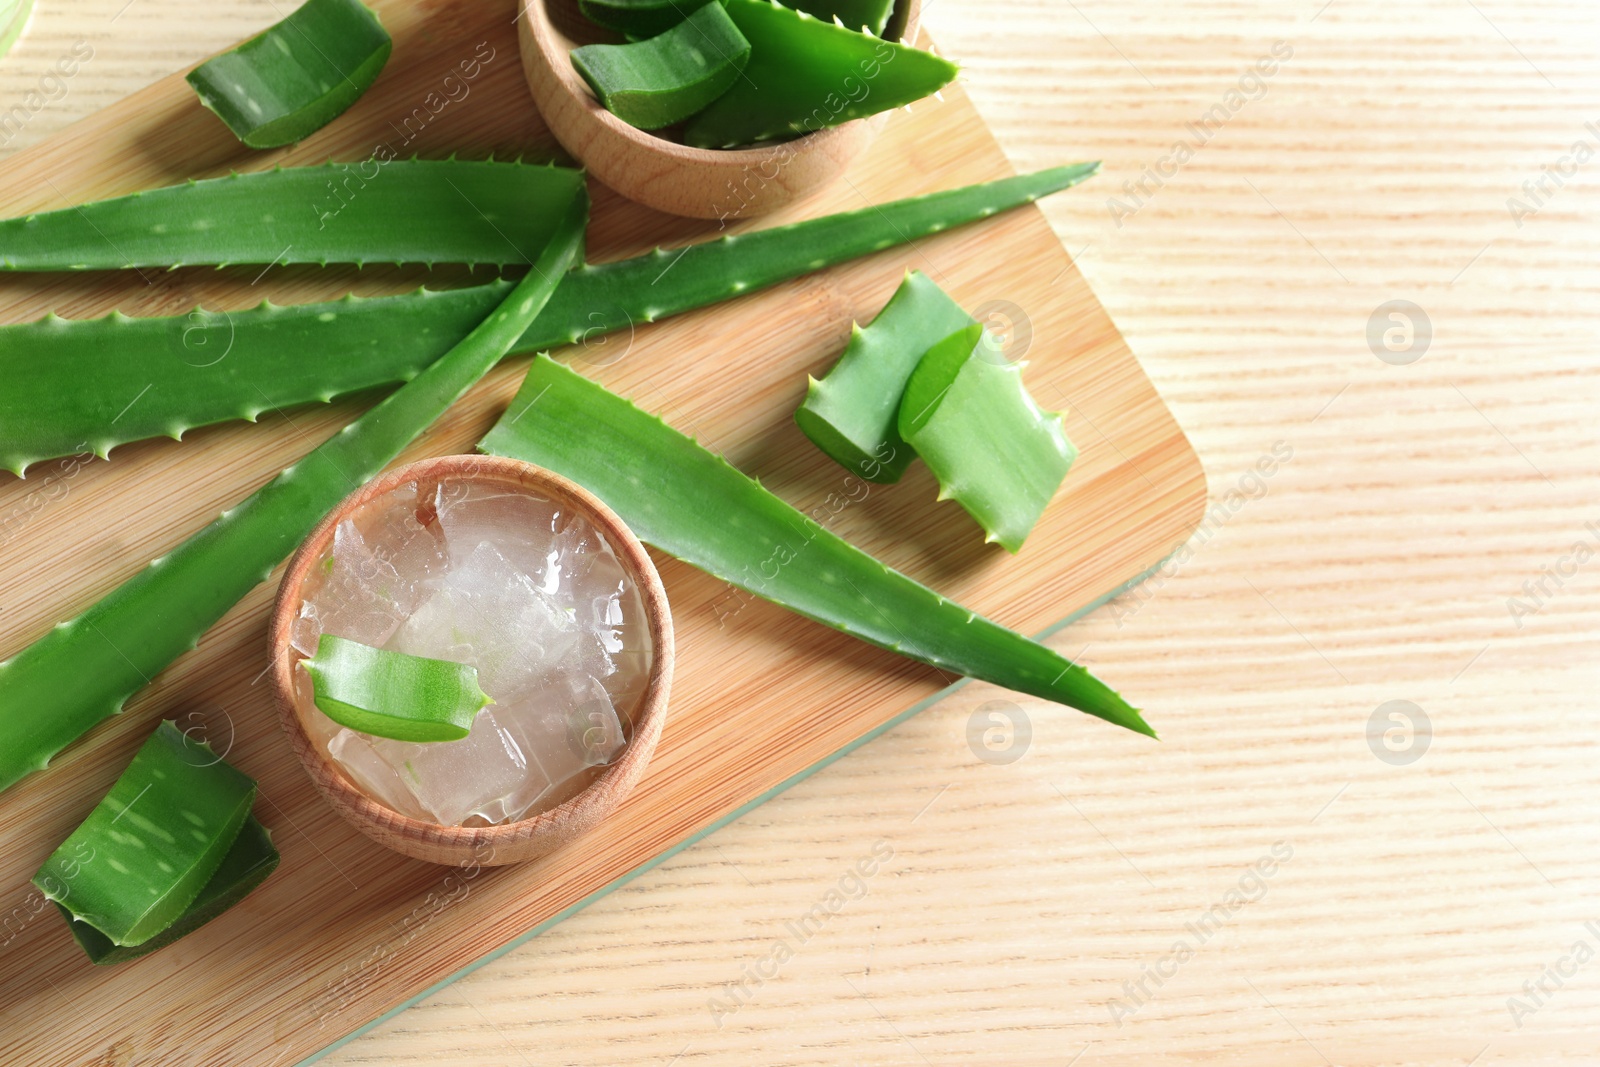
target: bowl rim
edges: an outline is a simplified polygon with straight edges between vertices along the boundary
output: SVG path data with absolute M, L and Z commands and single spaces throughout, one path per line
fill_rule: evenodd
M 388 835 L 448 852 L 491 850 L 479 863 L 493 865 L 495 845 L 549 838 L 565 839 L 589 828 L 625 798 L 651 758 L 664 721 L 675 660 L 673 623 L 664 587 L 647 550 L 621 518 L 589 491 L 567 478 L 536 465 L 509 458 L 470 453 L 426 459 L 396 467 L 356 489 L 331 510 L 303 540 L 286 567 L 276 595 L 268 635 L 272 681 L 282 725 L 298 758 L 334 808 L 364 831 L 368 825 L 382 827 Z M 452 827 L 413 818 L 382 804 L 355 785 L 307 735 L 292 673 L 304 657 L 289 644 L 290 628 L 302 601 L 299 592 L 310 570 L 325 552 L 339 523 L 356 509 L 410 481 L 440 481 L 452 478 L 496 482 L 539 491 L 574 506 L 601 530 L 639 590 L 653 645 L 650 676 L 631 717 L 632 737 L 620 760 L 608 765 L 595 780 L 561 804 L 524 819 L 483 827 Z
M 642 150 L 668 156 L 681 163 L 726 166 L 757 166 L 776 157 L 814 151 L 824 154 L 833 143 L 855 137 L 861 127 L 877 116 L 867 116 L 777 143 L 726 149 L 702 149 L 672 141 L 628 124 L 604 107 L 570 61 L 570 50 L 559 41 L 559 33 L 548 13 L 549 0 L 520 0 L 526 32 L 542 62 L 558 84 L 583 107 L 585 116 L 616 136 Z M 896 0 L 889 25 L 901 24 L 901 34 L 893 40 L 902 43 L 917 36 L 923 0 Z

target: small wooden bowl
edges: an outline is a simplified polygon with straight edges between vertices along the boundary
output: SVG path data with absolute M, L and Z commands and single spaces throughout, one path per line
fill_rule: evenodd
M 589 23 L 577 10 L 576 0 L 521 0 L 525 16 L 519 19 L 520 50 L 525 75 L 541 114 L 556 140 L 601 182 L 628 198 L 656 210 L 682 216 L 721 220 L 761 216 L 818 190 L 840 176 L 852 159 L 869 145 L 888 118 L 888 112 L 856 120 L 782 143 L 746 149 L 714 150 L 692 148 L 632 127 L 605 109 L 573 66 L 569 52 L 578 45 L 621 39 Z M 920 16 L 921 0 L 898 0 L 885 37 L 914 42 Z
M 641 777 L 657 744 L 665 718 L 674 662 L 674 631 L 664 588 L 647 551 L 621 519 L 593 495 L 571 481 L 536 466 L 511 459 L 473 455 L 458 455 L 425 460 L 395 469 L 351 494 L 322 521 L 292 557 L 280 586 L 269 630 L 271 673 L 283 728 L 314 783 L 338 813 L 371 839 L 411 857 L 455 866 L 496 866 L 525 861 L 550 852 L 592 828 L 621 803 Z M 294 679 L 302 655 L 290 645 L 290 629 L 302 605 L 301 589 L 309 573 L 332 544 L 337 524 L 367 503 L 411 480 L 421 484 L 463 480 L 528 491 L 572 508 L 587 518 L 608 540 L 639 591 L 654 647 L 648 686 L 631 714 L 632 736 L 620 759 L 580 792 L 555 808 L 516 822 L 480 828 L 447 827 L 407 817 L 374 800 L 352 783 L 307 731 L 307 718 L 320 711 L 300 701 Z

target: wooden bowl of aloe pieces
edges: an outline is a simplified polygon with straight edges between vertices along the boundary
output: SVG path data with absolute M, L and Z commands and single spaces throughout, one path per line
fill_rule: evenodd
M 674 215 L 723 220 L 767 214 L 832 182 L 872 140 L 890 111 L 935 94 L 958 74 L 955 64 L 904 43 L 915 40 L 922 0 L 714 0 L 698 5 L 680 0 L 525 0 L 519 32 L 524 71 L 536 102 L 553 135 L 594 177 L 631 200 Z
M 460 454 L 399 467 L 347 497 L 302 544 L 282 579 L 270 630 L 273 683 L 284 728 L 316 786 L 341 815 L 369 837 L 404 854 L 437 863 L 475 867 L 521 862 L 548 853 L 595 826 L 627 796 L 646 769 L 664 722 L 674 658 L 673 630 L 664 590 L 648 553 L 614 512 L 571 481 L 519 460 Z

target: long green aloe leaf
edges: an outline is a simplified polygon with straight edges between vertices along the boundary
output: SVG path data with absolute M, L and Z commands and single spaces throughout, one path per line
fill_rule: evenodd
M 93 964 L 112 965 L 135 959 L 173 943 L 226 912 L 264 882 L 278 866 L 280 857 L 266 828 L 252 816 L 247 819 L 216 872 L 180 917 L 164 930 L 137 946 L 119 946 L 90 924 L 74 918 L 70 908 L 56 904 L 73 936 Z
M 1042 645 L 972 613 L 851 546 L 664 422 L 543 355 L 536 359 L 515 401 L 480 446 L 487 452 L 531 462 L 568 477 L 595 493 L 627 522 L 642 540 L 736 586 L 863 640 L 937 667 L 1065 704 L 1142 733 L 1154 734 L 1136 710 L 1092 674 Z
M 580 258 L 589 201 L 581 184 L 558 210 L 561 222 L 532 270 L 466 338 L 407 384 L 168 555 L 157 560 L 77 618 L 60 624 L 0 667 L 0 790 L 46 765 L 56 753 L 123 706 L 124 701 L 179 655 L 193 647 L 204 631 L 268 574 L 342 497 L 371 478 L 490 369 L 537 316 L 564 273 Z
M 656 36 L 631 44 L 593 44 L 573 50 L 571 61 L 605 107 L 622 120 L 640 129 L 655 129 L 687 119 L 724 93 L 739 76 L 749 58 L 750 46 L 716 0 L 701 6 L 676 26 Z
M 218 115 L 244 144 L 258 149 L 296 143 L 327 124 L 354 103 L 373 83 L 392 52 L 392 41 L 373 12 L 358 0 L 307 0 L 300 8 L 249 41 L 200 65 L 186 77 L 203 105 Z
M 118 444 L 163 435 L 179 437 L 190 429 L 408 380 L 456 343 L 504 297 L 511 284 L 500 282 L 474 288 L 284 307 L 267 304 L 241 312 L 193 312 L 175 317 L 69 320 L 53 317 L 0 329 L 0 467 L 21 474 L 31 463 L 81 452 L 105 455 Z M 1099 163 L 1086 163 L 960 188 L 574 271 L 564 278 L 544 311 L 513 347 L 514 352 L 539 351 L 581 340 L 598 343 L 607 334 L 704 306 L 1005 211 L 1077 184 L 1097 172 Z M 625 340 L 604 341 L 625 350 Z
M 872 482 L 897 482 L 916 455 L 898 432 L 900 401 L 908 380 L 928 348 L 975 321 L 933 281 L 920 272 L 910 272 L 880 314 L 866 327 L 853 326 L 851 338 L 841 358 L 822 380 L 810 379 L 807 394 L 795 417 L 800 428 L 821 450 L 850 471 Z
M 1065 477 L 1078 452 L 1065 434 L 1060 414 L 1042 412 L 1023 385 L 1020 364 L 1007 361 L 996 340 L 976 323 L 931 346 L 906 385 L 899 412 L 899 432 L 940 481 L 939 499 L 954 499 L 985 528 L 987 542 L 998 542 L 1010 552 L 1017 552 Z
M 581 171 L 512 162 L 379 160 L 376 156 L 361 163 L 286 168 L 186 183 L 50 212 L 0 220 L 0 269 L 36 271 L 137 268 L 151 266 L 317 263 L 528 263 L 548 241 L 556 219 L 536 207 L 565 198 L 583 181 Z
M 204 742 L 191 741 L 169 720 L 163 720 L 109 792 L 36 873 L 32 881 L 46 897 L 68 908 L 75 919 L 93 926 L 116 946 L 139 946 L 178 921 L 219 868 L 249 814 L 257 783 L 218 758 Z
M 730 90 L 684 126 L 684 142 L 695 147 L 724 148 L 799 135 L 909 104 L 932 94 L 954 79 L 960 68 L 938 56 L 909 46 L 891 42 L 763 0 L 726 0 L 729 15 L 752 47 L 745 73 Z
M 315 655 L 303 663 L 311 679 L 316 706 L 336 723 L 365 734 L 411 742 L 443 742 L 467 738 L 477 713 L 493 701 L 479 686 L 478 672 L 474 666 L 376 648 L 330 634 L 322 634 Z

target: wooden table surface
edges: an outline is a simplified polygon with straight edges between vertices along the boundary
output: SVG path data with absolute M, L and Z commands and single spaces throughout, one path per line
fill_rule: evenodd
M 1201 535 L 1164 573 L 1051 639 L 1131 694 L 1166 738 L 1155 745 L 1086 718 L 977 686 L 967 688 L 573 917 L 328 1056 L 326 1064 L 1012 1063 L 1487 1064 L 1592 1062 L 1600 1019 L 1600 734 L 1600 579 L 1600 226 L 1600 8 L 1574 0 L 1225 0 L 1134 5 L 1098 0 L 933 0 L 925 19 L 1019 169 L 1100 157 L 1108 169 L 1091 187 L 1050 200 L 1045 210 L 1199 448 L 1215 504 Z M 276 0 L 43 0 L 23 41 L 0 65 L 0 143 L 10 152 L 288 13 Z M 82 38 L 95 54 L 69 79 L 45 75 Z

